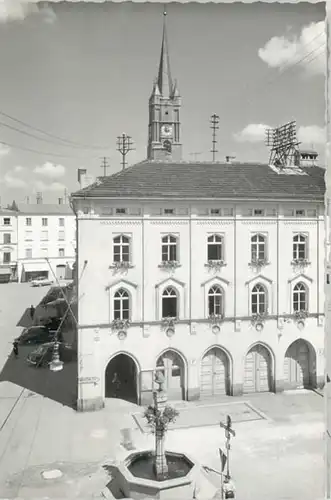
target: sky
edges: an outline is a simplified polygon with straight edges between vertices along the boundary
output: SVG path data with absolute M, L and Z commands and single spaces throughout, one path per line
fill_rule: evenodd
M 116 150 L 116 138 L 124 132 L 131 136 L 136 149 L 127 155 L 128 164 L 133 164 L 146 158 L 148 114 L 148 101 L 158 69 L 163 23 L 163 5 L 152 3 L 121 3 L 57 2 L 30 5 L 30 8 L 5 10 L 0 8 L 0 57 L 1 79 L 0 108 L 0 204 L 5 205 L 15 199 L 17 203 L 35 200 L 37 192 L 42 192 L 44 203 L 56 203 L 58 198 L 78 189 L 77 168 L 84 168 L 93 176 L 103 176 L 102 157 L 107 157 L 109 175 L 121 169 L 121 156 Z M 212 160 L 210 116 L 215 113 L 220 116 L 216 160 L 223 161 L 226 155 L 234 155 L 238 161 L 268 162 L 269 150 L 264 144 L 265 128 L 278 126 L 295 119 L 302 148 L 316 148 L 323 166 L 325 137 L 324 121 L 325 109 L 324 93 L 326 66 L 325 3 L 267 4 L 196 4 L 170 3 L 167 7 L 167 28 L 172 76 L 177 80 L 182 99 L 181 121 L 182 126 L 183 160 Z

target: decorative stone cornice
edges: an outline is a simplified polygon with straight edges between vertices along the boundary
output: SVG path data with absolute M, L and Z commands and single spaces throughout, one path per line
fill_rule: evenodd
M 276 225 L 277 223 L 277 219 L 270 220 L 266 219 L 260 220 L 262 219 L 257 220 L 253 218 L 251 219 L 244 219 L 246 220 L 241 219 L 237 219 L 237 223 L 238 222 L 244 225 L 264 226 L 269 225 Z
M 209 219 L 201 220 L 193 220 L 191 221 L 198 225 L 214 226 L 227 225 L 232 225 L 234 224 L 234 220 L 221 220 L 223 219 L 215 220 L 207 220 Z
M 280 219 L 280 222 L 284 224 L 285 225 L 290 225 L 295 226 L 293 225 L 302 226 L 315 226 L 317 225 L 317 221 L 316 220 L 312 221 L 306 220 L 284 220 Z
M 166 219 L 160 219 L 156 220 L 154 219 L 150 219 L 147 221 L 151 224 L 156 225 L 188 225 L 190 221 L 186 220 Z
M 115 226 L 123 225 L 127 226 L 132 225 L 141 225 L 143 221 L 139 220 L 132 220 L 112 219 L 108 219 L 106 220 L 99 220 L 100 224 L 103 225 L 117 225 Z

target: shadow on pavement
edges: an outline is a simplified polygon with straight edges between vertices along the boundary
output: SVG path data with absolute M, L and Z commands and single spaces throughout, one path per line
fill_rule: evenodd
M 37 368 L 28 364 L 26 358 L 30 351 L 34 350 L 37 346 L 20 346 L 18 358 L 15 358 L 13 353 L 10 354 L 0 374 L 0 382 L 7 381 L 12 383 L 55 401 L 76 410 L 77 390 L 77 361 L 73 361 L 69 363 L 65 363 L 62 370 L 57 372 L 53 372 L 47 367 Z

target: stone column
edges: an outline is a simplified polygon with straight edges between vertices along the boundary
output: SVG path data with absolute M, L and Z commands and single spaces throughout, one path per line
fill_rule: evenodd
M 167 396 L 165 392 L 160 388 L 153 392 L 154 402 L 154 407 L 157 413 L 157 416 L 155 428 L 155 470 L 157 478 L 162 478 L 168 474 L 168 467 L 166 459 L 164 442 L 165 444 L 165 434 L 160 418 L 161 417 L 167 402 Z

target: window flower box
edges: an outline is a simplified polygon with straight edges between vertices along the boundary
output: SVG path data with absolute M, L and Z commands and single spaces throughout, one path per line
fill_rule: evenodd
M 173 329 L 175 328 L 175 324 L 177 320 L 177 318 L 173 317 L 169 317 L 165 318 L 162 318 L 162 327 L 165 329 L 169 329 L 169 328 Z
M 264 314 L 256 314 L 252 315 L 251 323 L 256 329 L 256 330 L 260 331 L 264 328 L 264 324 L 266 320 L 268 314 L 266 313 L 262 313 Z
M 130 262 L 126 261 L 116 261 L 118 262 L 113 262 L 109 267 L 109 269 L 122 270 L 127 270 L 133 267 Z
M 299 322 L 300 321 L 305 321 L 309 314 L 307 310 L 302 310 L 298 311 L 295 311 L 294 313 L 294 317 L 295 321 Z
M 210 270 L 214 270 L 218 271 L 223 267 L 227 265 L 223 259 L 220 260 L 208 260 L 204 267 L 206 267 Z
M 178 261 L 174 260 L 170 260 L 168 261 L 162 261 L 162 263 L 158 266 L 161 268 L 167 270 L 172 270 L 172 271 L 179 267 L 180 267 L 180 263 Z
M 291 264 L 294 266 L 304 267 L 310 264 L 309 260 L 305 258 L 296 258 L 291 261 Z
M 130 321 L 129 320 L 115 319 L 114 319 L 111 324 L 112 329 L 117 330 L 124 330 L 128 329 L 130 325 Z
M 268 260 L 265 258 L 258 258 L 254 259 L 251 259 L 251 261 L 249 264 L 250 267 L 259 268 L 263 267 L 269 264 Z
M 221 323 L 224 319 L 224 315 L 222 314 L 212 314 L 210 315 L 209 315 L 208 319 L 213 325 L 217 325 Z

